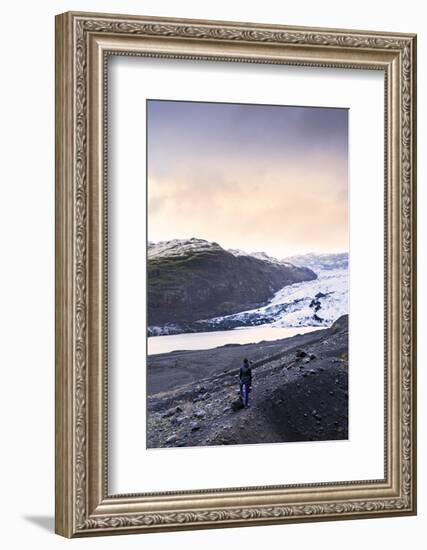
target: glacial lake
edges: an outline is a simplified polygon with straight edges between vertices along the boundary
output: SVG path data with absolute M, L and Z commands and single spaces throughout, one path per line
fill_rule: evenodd
M 148 338 L 148 355 L 152 355 L 174 351 L 187 350 L 197 350 L 210 349 L 229 344 L 240 344 L 257 343 L 263 341 L 271 341 L 291 337 L 299 334 L 303 334 L 322 329 L 322 327 L 272 327 L 268 324 L 259 326 L 241 328 L 225 331 L 218 331 L 157 336 Z

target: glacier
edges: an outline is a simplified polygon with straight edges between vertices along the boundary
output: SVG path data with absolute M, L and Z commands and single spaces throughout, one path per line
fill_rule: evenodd
M 224 249 L 216 242 L 194 237 L 189 239 L 175 239 L 159 242 L 148 241 L 147 252 L 148 259 L 167 257 L 183 257 L 191 253 L 224 250 L 236 256 L 250 256 L 266 262 L 288 266 L 307 267 L 316 273 L 318 279 L 288 285 L 277 291 L 267 304 L 256 308 L 224 316 L 202 319 L 182 326 L 172 323 L 162 326 L 148 326 L 148 336 L 170 335 L 190 332 L 223 331 L 246 327 L 269 326 L 278 328 L 295 327 L 330 327 L 341 315 L 348 314 L 349 288 L 349 252 L 320 254 L 311 253 L 278 259 L 260 251 L 251 253 L 237 249 Z
M 213 318 L 203 321 L 209 324 L 212 330 L 248 326 L 254 326 L 268 324 L 273 327 L 306 327 L 310 326 L 329 327 L 340 316 L 348 313 L 349 289 L 348 262 L 348 253 L 341 253 L 337 254 L 310 254 L 292 257 L 281 261 L 308 267 L 314 271 L 319 276 L 316 280 L 293 284 L 280 289 L 265 306 L 225 316 Z

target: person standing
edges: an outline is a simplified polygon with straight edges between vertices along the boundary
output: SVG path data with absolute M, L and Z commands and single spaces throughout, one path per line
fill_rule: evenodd
M 244 407 L 249 407 L 249 393 L 251 389 L 252 383 L 252 370 L 248 359 L 245 358 L 239 372 L 240 394 L 241 395 Z

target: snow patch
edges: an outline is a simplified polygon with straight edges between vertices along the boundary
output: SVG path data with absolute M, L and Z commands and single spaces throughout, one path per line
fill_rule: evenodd
M 176 239 L 154 243 L 148 240 L 148 259 L 151 259 L 165 257 L 182 257 L 186 256 L 190 253 L 209 251 L 219 251 L 224 250 L 218 243 L 196 238 L 192 238 L 190 239 Z

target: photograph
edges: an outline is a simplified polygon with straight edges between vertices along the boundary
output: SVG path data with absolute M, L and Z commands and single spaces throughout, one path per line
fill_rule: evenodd
M 191 18 L 191 10 L 138 14 L 68 11 L 55 15 L 55 71 L 49 73 L 49 83 L 55 82 L 55 254 L 55 442 L 54 455 L 55 495 L 54 530 L 66 538 L 186 531 L 294 524 L 288 533 L 317 529 L 320 523 L 351 520 L 385 518 L 412 522 L 418 541 L 423 525 L 413 524 L 417 510 L 417 420 L 417 310 L 417 30 L 420 18 L 410 10 L 394 10 L 383 2 L 363 28 L 352 28 L 357 9 L 340 18 L 313 2 L 309 27 L 304 8 L 299 19 L 264 8 L 260 22 L 254 13 L 230 12 L 197 12 L 201 18 Z M 22 186 L 18 190 L 20 206 L 34 210 L 39 221 L 47 222 L 34 201 L 22 201 Z M 395 528 L 387 543 L 403 546 L 402 529 Z M 31 146 L 18 149 L 21 157 L 41 142 L 31 138 Z M 49 64 L 38 63 L 37 70 L 48 72 Z
M 147 171 L 147 242 L 140 249 L 147 259 L 146 366 L 147 410 L 147 449 L 348 440 L 349 367 L 349 221 L 348 140 L 349 110 L 345 108 L 146 99 Z

